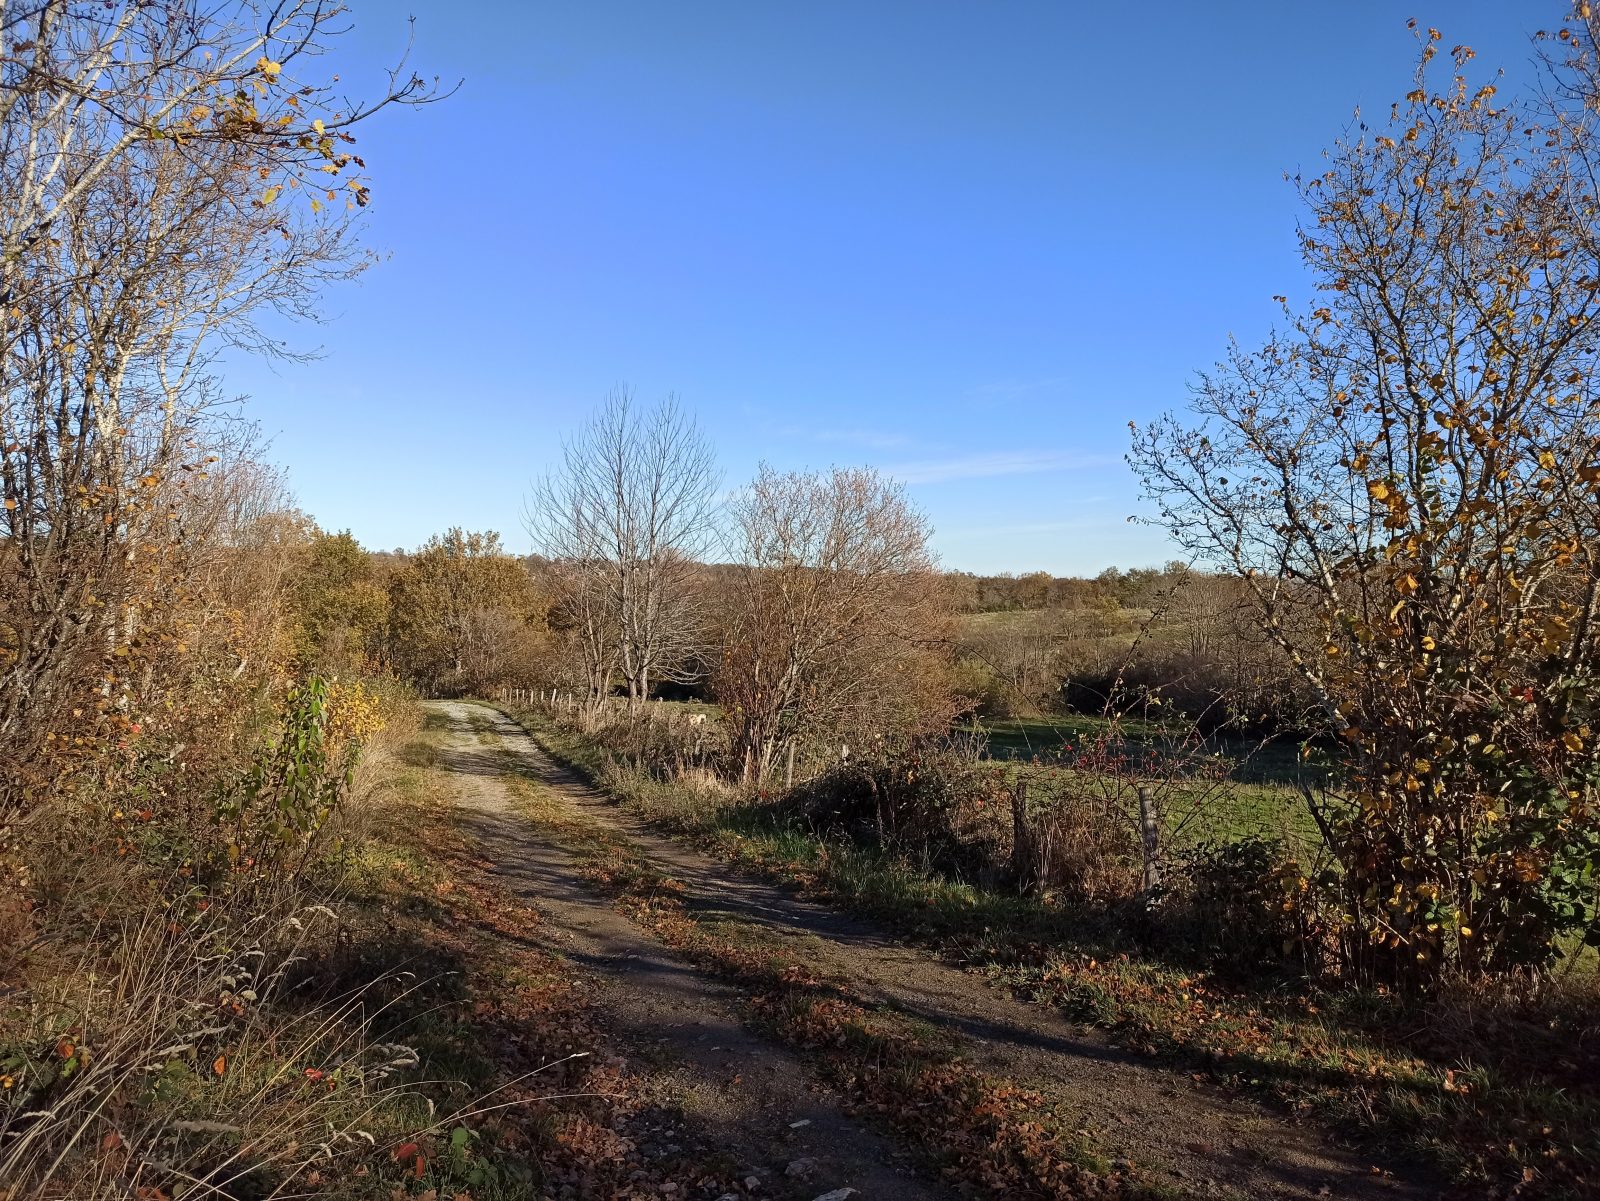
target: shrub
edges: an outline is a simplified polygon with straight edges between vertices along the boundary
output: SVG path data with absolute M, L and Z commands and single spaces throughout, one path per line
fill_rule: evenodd
M 335 726 L 328 682 L 314 676 L 290 692 L 277 732 L 238 780 L 227 791 L 217 809 L 218 822 L 226 836 L 225 845 L 210 848 L 203 865 L 210 881 L 235 889 L 248 883 L 278 886 L 293 883 L 308 862 L 321 833 L 345 797 L 351 783 L 360 745 L 356 737 L 375 721 L 375 707 L 366 703 L 365 695 L 339 690 L 355 702 L 348 707 L 345 727 Z
M 0 897 L 0 954 L 7 968 L 0 998 L 0 1178 L 23 1195 L 107 1197 L 172 1195 L 181 1182 L 222 1195 L 274 1196 L 317 1164 L 371 1151 L 376 1109 L 415 1055 L 373 1041 L 362 1014 L 372 981 L 321 1007 L 288 993 L 288 972 L 331 938 L 336 915 L 326 904 L 325 854 L 343 828 L 344 805 L 364 750 L 416 723 L 407 693 L 377 681 L 329 683 L 314 679 L 290 688 L 278 716 L 254 752 L 219 783 L 187 774 L 148 744 L 129 770 L 114 766 L 78 806 L 58 805 L 19 832 L 9 852 L 18 866 Z M 382 763 L 368 758 L 368 788 L 382 784 Z
M 1082 781 L 1054 772 L 1019 777 L 1015 787 L 1021 789 L 1023 853 L 1019 855 L 1014 844 L 1009 857 L 1018 886 L 1078 902 L 1109 904 L 1129 899 L 1140 885 L 1141 853 L 1135 826 L 1121 809 L 1114 793 L 1083 787 Z M 1013 845 L 1020 830 L 1013 814 L 1011 834 Z
M 963 877 L 999 884 L 1008 855 L 1006 770 L 1001 765 L 979 758 L 974 747 L 960 740 L 934 742 L 928 739 L 899 746 L 880 746 L 875 753 L 838 764 L 776 798 L 774 806 L 818 834 L 874 844 Z
M 1185 932 L 1192 944 L 1221 966 L 1239 973 L 1313 966 L 1321 942 L 1320 887 L 1327 882 L 1311 878 L 1278 839 L 1249 835 L 1236 841 L 1204 843 L 1189 857 L 1176 887 L 1184 890 Z

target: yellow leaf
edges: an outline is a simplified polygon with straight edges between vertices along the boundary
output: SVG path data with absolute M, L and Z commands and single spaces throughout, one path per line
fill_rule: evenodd
M 267 189 L 263 195 L 262 200 L 264 204 L 270 204 L 274 202 L 282 190 L 281 185 L 273 185 Z
M 1568 750 L 1575 753 L 1580 752 L 1583 748 L 1583 740 L 1576 734 L 1568 732 L 1562 736 L 1562 743 Z
M 281 63 L 270 60 L 263 56 L 257 60 L 256 66 L 266 77 L 275 79 L 280 73 L 282 69 Z
M 315 119 L 312 123 L 312 127 L 315 132 L 320 135 L 325 132 L 325 127 L 324 122 L 320 119 Z
M 1390 493 L 1388 486 L 1383 481 L 1369 481 L 1367 488 L 1370 497 L 1375 500 L 1380 501 L 1386 500 Z

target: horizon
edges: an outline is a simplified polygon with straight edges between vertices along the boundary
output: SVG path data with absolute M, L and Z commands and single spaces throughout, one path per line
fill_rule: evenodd
M 1504 67 L 1513 83 L 1532 55 L 1527 34 L 1561 12 L 1470 3 L 1259 12 L 1162 5 L 1136 27 L 1112 14 L 1021 3 L 967 10 L 890 3 L 863 13 L 838 4 L 788 11 L 716 4 L 677 14 L 630 2 L 551 12 L 480 0 L 463 20 L 432 4 L 417 11 L 413 65 L 462 88 L 445 102 L 373 121 L 355 149 L 370 161 L 369 242 L 384 258 L 360 280 L 328 291 L 326 325 L 273 327 L 293 349 L 324 348 L 309 364 L 227 356 L 220 380 L 264 433 L 303 510 L 373 549 L 413 548 L 450 526 L 497 531 L 515 554 L 531 546 L 518 516 L 528 487 L 576 425 L 621 382 L 647 404 L 674 393 L 716 445 L 726 488 L 741 485 L 763 460 L 782 470 L 870 465 L 901 481 L 929 519 L 944 570 L 1091 577 L 1105 568 L 1155 567 L 1181 555 L 1162 531 L 1128 521 L 1147 513 L 1126 463 L 1127 425 L 1185 405 L 1187 386 L 1237 339 L 1258 342 L 1280 310 L 1271 297 L 1307 298 L 1294 238 L 1300 205 L 1284 176 L 1317 159 L 1363 106 L 1376 114 L 1407 90 L 1416 50 L 1407 17 L 1477 48 L 1476 75 Z M 377 0 L 355 0 L 353 44 L 364 70 L 376 73 L 406 42 L 404 15 Z

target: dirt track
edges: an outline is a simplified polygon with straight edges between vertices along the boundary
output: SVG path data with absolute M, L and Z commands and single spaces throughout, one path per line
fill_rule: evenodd
M 575 861 L 520 816 L 509 784 L 507 754 L 542 787 L 591 821 L 623 831 L 648 858 L 687 886 L 687 902 L 699 918 L 745 924 L 794 943 L 797 958 L 852 980 L 865 998 L 915 1017 L 953 1038 L 977 1069 L 1026 1084 L 1067 1107 L 1103 1154 L 1132 1161 L 1146 1177 L 1190 1196 L 1257 1198 L 1422 1198 L 1432 1194 L 1374 1174 L 1369 1162 L 1244 1100 L 1196 1084 L 1187 1076 L 1129 1055 L 1048 1010 L 1027 1006 L 863 922 L 793 896 L 779 887 L 730 874 L 724 866 L 643 827 L 570 771 L 552 761 L 520 727 L 493 708 L 463 702 L 436 702 L 450 726 L 440 762 L 457 776 L 463 818 L 502 881 L 542 912 L 565 954 L 592 970 L 600 982 L 601 1005 L 616 1032 L 640 1052 L 661 1058 L 687 1112 L 723 1147 L 781 1189 L 798 1185 L 783 1176 L 785 1165 L 805 1156 L 818 1162 L 805 1187 L 811 1195 L 847 1185 L 862 1191 L 861 1201 L 948 1196 L 946 1189 L 914 1178 L 895 1145 L 842 1113 L 836 1098 L 816 1086 L 794 1054 L 744 1029 L 735 989 L 685 963 L 595 896 L 582 880 Z

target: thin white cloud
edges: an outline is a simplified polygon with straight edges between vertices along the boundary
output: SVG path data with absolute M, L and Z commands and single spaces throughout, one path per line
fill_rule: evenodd
M 1032 397 L 1044 393 L 1058 392 L 1067 389 L 1072 377 L 1065 375 L 1044 377 L 1003 379 L 990 381 L 973 387 L 967 392 L 970 399 L 985 403 L 995 403 Z
M 996 524 L 983 526 L 961 527 L 940 531 L 941 536 L 953 539 L 980 540 L 998 537 L 1027 536 L 1109 528 L 1126 523 L 1126 518 L 1114 514 L 1100 517 L 1014 524 Z
M 1095 456 L 1056 451 L 995 451 L 948 459 L 906 463 L 886 466 L 884 472 L 906 484 L 917 485 L 935 484 L 965 479 L 975 479 L 1024 474 L 1036 474 L 1105 466 L 1121 461 L 1113 456 Z
M 793 438 L 804 438 L 819 442 L 856 446 L 880 450 L 905 449 L 915 444 L 912 438 L 902 433 L 884 432 L 861 428 L 817 428 L 788 425 L 777 430 L 778 435 Z

